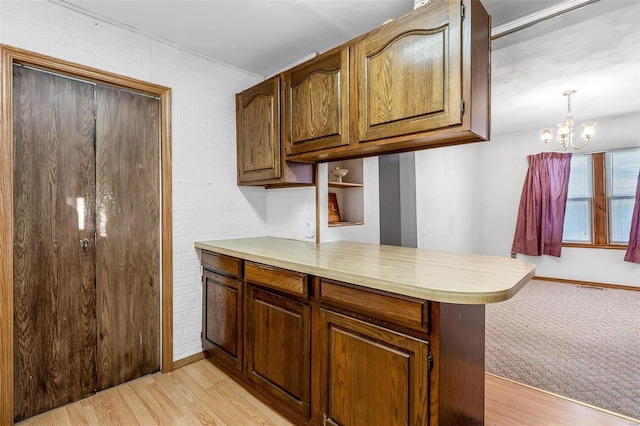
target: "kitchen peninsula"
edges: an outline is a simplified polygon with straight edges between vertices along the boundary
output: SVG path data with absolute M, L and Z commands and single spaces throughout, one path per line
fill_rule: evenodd
M 534 264 L 515 259 L 339 241 L 319 244 L 267 237 L 197 242 L 203 268 L 203 345 L 211 360 L 250 390 L 298 424 L 389 425 L 484 424 L 484 304 L 507 300 L 518 292 L 534 275 Z

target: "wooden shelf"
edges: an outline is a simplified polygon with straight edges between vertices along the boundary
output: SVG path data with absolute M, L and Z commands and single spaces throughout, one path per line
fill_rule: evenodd
M 330 227 L 353 226 L 358 225 L 362 225 L 365 223 L 362 221 L 356 221 L 354 222 L 329 222 L 328 225 Z
M 361 183 L 340 182 L 335 182 L 329 181 L 328 184 L 329 187 L 343 188 L 362 187 L 363 187 L 363 184 Z

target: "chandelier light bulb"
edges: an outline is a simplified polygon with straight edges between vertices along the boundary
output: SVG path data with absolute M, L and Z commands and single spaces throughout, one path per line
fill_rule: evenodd
M 584 123 L 582 129 L 581 137 L 584 139 L 589 140 L 595 133 L 595 129 L 596 123 Z

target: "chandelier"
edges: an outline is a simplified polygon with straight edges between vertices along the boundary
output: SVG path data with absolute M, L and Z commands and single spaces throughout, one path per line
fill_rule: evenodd
M 578 146 L 574 144 L 573 139 L 574 135 L 573 131 L 574 121 L 571 109 L 571 96 L 577 92 L 574 90 L 568 90 L 562 93 L 567 97 L 568 112 L 566 122 L 558 124 L 557 136 L 556 138 L 558 145 L 554 147 L 549 143 L 553 138 L 552 129 L 546 128 L 541 130 L 541 139 L 550 151 L 566 151 L 569 146 L 575 149 L 580 149 L 584 148 L 595 133 L 596 123 L 583 123 L 581 136 L 582 140 L 582 144 Z

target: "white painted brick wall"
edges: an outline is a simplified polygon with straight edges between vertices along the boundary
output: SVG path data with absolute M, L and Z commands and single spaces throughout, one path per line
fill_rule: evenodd
M 260 81 L 258 77 L 181 50 L 47 1 L 2 1 L 0 5 L 0 43 L 9 45 L 162 85 L 172 88 L 173 174 L 174 324 L 174 359 L 178 360 L 200 351 L 201 305 L 201 287 L 199 262 L 193 241 L 266 235 L 268 217 L 267 196 L 263 188 L 240 188 L 236 187 L 235 128 L 235 113 L 234 94 Z M 311 209 L 307 201 L 295 205 L 296 217 L 307 217 Z M 274 234 L 284 234 L 283 229 L 274 225 Z
M 269 189 L 266 194 L 267 234 L 269 236 L 315 242 L 315 237 L 311 238 L 306 238 L 306 222 L 310 222 L 315 230 L 316 204 L 315 206 L 316 195 L 316 191 L 315 187 L 295 187 L 293 188 L 287 188 Z

